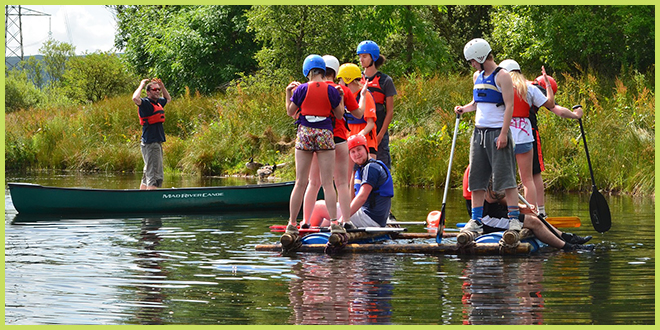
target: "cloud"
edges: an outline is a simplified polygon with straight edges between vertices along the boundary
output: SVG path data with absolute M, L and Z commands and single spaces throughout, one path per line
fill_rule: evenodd
M 51 14 L 50 21 L 53 40 L 70 43 L 75 46 L 77 54 L 90 53 L 98 50 L 107 51 L 113 49 L 116 24 L 112 12 L 103 5 L 87 6 L 73 5 L 71 6 L 23 6 L 30 9 Z M 24 51 L 25 55 L 39 54 L 38 50 L 48 38 L 49 24 L 49 18 L 42 16 L 23 16 Z

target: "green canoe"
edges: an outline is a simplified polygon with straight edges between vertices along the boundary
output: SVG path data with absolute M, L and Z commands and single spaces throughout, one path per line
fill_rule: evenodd
M 282 210 L 288 209 L 290 195 L 295 182 L 276 183 L 236 186 L 198 187 L 194 188 L 170 188 L 157 190 L 69 188 L 52 187 L 26 183 L 8 183 L 13 204 L 19 214 L 35 214 L 56 216 L 63 215 L 124 214 L 165 214 L 218 213 L 233 211 Z

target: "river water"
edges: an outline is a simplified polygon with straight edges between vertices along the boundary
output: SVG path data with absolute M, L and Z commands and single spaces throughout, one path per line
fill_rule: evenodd
M 416 254 L 326 255 L 306 253 L 284 256 L 278 252 L 255 252 L 255 245 L 275 243 L 280 236 L 269 231 L 269 225 L 286 223 L 287 214 L 176 215 L 149 218 L 64 219 L 33 222 L 19 222 L 7 188 L 5 194 L 5 324 L 16 324 L 392 324 L 655 324 L 655 204 L 653 198 L 634 198 L 626 196 L 607 196 L 614 224 L 609 232 L 601 235 L 592 229 L 588 213 L 589 193 L 548 195 L 547 210 L 551 216 L 580 216 L 583 226 L 570 230 L 581 235 L 594 235 L 595 251 L 566 253 L 550 250 L 528 256 L 444 256 Z M 105 188 L 134 188 L 140 181 L 135 175 L 75 175 L 46 173 L 25 175 L 7 174 L 6 182 L 31 182 L 45 185 Z M 430 210 L 440 209 L 443 190 L 396 188 L 392 211 L 400 221 L 423 221 Z M 245 179 L 166 177 L 166 185 L 179 187 L 246 184 Z M 460 190 L 451 190 L 447 202 L 447 227 L 468 220 Z M 424 232 L 423 226 L 408 226 L 410 232 Z

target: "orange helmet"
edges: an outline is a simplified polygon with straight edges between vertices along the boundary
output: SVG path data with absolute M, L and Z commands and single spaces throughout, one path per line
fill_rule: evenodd
M 547 88 L 542 74 L 535 79 L 535 83 L 540 86 L 547 90 Z M 553 91 L 553 93 L 556 93 L 558 88 L 557 84 L 553 77 L 552 77 L 549 75 L 547 76 Z
M 367 151 L 368 149 L 366 137 L 360 134 L 355 134 L 357 135 L 350 136 L 347 141 L 348 146 L 349 150 L 361 145 L 365 147 Z

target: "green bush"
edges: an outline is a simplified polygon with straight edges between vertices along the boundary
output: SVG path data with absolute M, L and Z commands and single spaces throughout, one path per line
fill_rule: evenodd
M 26 72 L 15 70 L 6 71 L 5 80 L 5 112 L 7 113 L 16 111 L 22 109 L 28 109 L 37 106 L 42 98 L 41 96 L 41 92 L 33 83 L 29 81 Z

